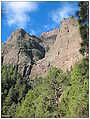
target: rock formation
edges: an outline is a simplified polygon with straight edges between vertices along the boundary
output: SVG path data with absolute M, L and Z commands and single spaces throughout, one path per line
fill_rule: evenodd
M 42 33 L 40 38 L 36 37 L 37 36 L 32 36 L 27 33 L 22 29 L 19 29 L 12 33 L 7 42 L 5 43 L 3 48 L 2 49 L 2 63 L 5 64 L 12 64 L 17 65 L 19 70 L 22 74 L 23 76 L 30 75 L 30 77 L 34 78 L 36 76 L 40 75 L 45 76 L 43 75 L 47 74 L 48 69 L 52 66 L 63 69 L 64 70 L 70 70 L 72 66 L 73 67 L 75 63 L 79 62 L 82 58 L 82 56 L 79 52 L 81 40 L 81 38 L 80 34 L 78 30 L 78 24 L 77 20 L 71 17 L 70 18 L 64 19 L 62 21 L 60 27 L 60 29 L 55 29 L 51 31 Z
M 42 76 L 47 73 L 48 69 L 52 66 L 63 69 L 64 70 L 71 70 L 72 67 L 73 69 L 74 64 L 78 62 L 82 59 L 82 56 L 79 52 L 80 46 L 81 40 L 82 42 L 81 38 L 78 28 L 78 24 L 77 20 L 71 17 L 63 20 L 62 20 L 60 28 L 58 33 L 57 34 L 55 42 L 51 47 L 49 51 L 46 53 L 45 58 L 42 59 L 37 62 L 37 65 L 33 66 L 31 74 L 32 77 L 40 75 L 42 75 Z
M 38 37 L 32 36 L 31 36 L 22 29 L 17 29 L 16 32 L 13 32 L 6 43 L 4 45 L 2 49 L 2 61 L 3 59 L 2 63 L 5 64 L 9 65 L 8 64 L 18 65 L 19 68 L 18 68 L 21 73 L 23 73 L 23 75 L 27 73 L 25 72 L 30 72 L 27 70 L 31 70 L 29 68 L 38 60 L 44 57 L 45 53 L 45 49 L 41 46 L 41 41 Z
M 59 31 L 59 29 L 54 29 L 51 31 L 47 32 L 43 32 L 41 35 L 41 39 L 43 42 L 43 46 L 45 47 L 45 51 L 48 52 L 49 50 L 55 42 L 56 40 L 57 35 Z

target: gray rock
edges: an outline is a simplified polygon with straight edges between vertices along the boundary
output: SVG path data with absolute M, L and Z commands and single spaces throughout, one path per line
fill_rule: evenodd
M 44 57 L 45 55 L 45 50 L 43 46 L 41 46 L 42 43 L 40 42 L 42 42 L 40 38 L 33 36 L 32 36 L 27 33 L 22 29 L 18 29 L 14 32 L 13 32 L 7 41 L 4 45 L 2 49 L 2 64 L 11 64 L 18 65 L 18 69 L 23 75 L 23 76 L 27 73 L 27 69 L 28 67 L 28 74 L 30 71 L 30 69 L 29 69 L 33 62 L 34 62 Z M 31 64 L 28 66 L 26 65 Z M 27 66 L 27 67 L 26 69 L 25 66 Z

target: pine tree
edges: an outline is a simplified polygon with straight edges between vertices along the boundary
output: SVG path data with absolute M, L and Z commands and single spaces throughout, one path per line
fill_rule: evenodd
M 79 16 L 79 26 L 80 32 L 82 39 L 81 47 L 80 51 L 82 55 L 88 57 L 89 49 L 89 24 L 88 26 L 89 18 L 89 2 L 87 1 L 82 1 L 79 3 L 80 9 L 78 13 L 80 14 L 78 14 Z

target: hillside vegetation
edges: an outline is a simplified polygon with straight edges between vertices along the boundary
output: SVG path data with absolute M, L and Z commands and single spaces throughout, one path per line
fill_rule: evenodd
M 22 77 L 18 72 L 17 74 L 16 69 L 15 67 L 11 65 L 7 66 L 3 65 L 2 68 L 2 117 L 28 117 L 28 118 L 32 117 L 32 118 L 36 117 L 41 118 L 41 117 L 45 118 L 56 117 L 88 117 L 88 93 L 89 95 L 88 86 L 89 73 L 88 70 L 88 61 L 87 59 L 83 59 L 81 63 L 76 65 L 72 71 L 72 73 L 68 72 L 66 72 L 66 73 L 59 69 L 53 67 L 48 71 L 48 75 L 45 78 L 37 77 L 33 80 L 28 80 L 26 77 L 22 79 Z

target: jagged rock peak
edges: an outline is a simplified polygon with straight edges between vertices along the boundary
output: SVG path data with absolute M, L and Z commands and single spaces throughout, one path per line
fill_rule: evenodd
M 60 31 L 62 29 L 67 29 L 67 27 L 70 28 L 72 26 L 77 26 L 78 25 L 78 21 L 72 16 L 71 17 L 62 19 L 62 21 L 60 23 L 60 27 L 58 28 L 56 28 L 52 30 L 46 32 L 42 32 L 41 35 L 41 39 L 42 37 L 44 41 L 45 40 L 50 37 L 54 36 L 58 36 L 57 35 Z
M 69 28 L 73 27 L 77 27 L 78 23 L 78 20 L 74 19 L 76 18 L 70 17 L 69 18 L 65 18 L 61 21 L 60 25 L 60 29 L 67 29 L 67 26 Z
M 16 29 L 16 31 L 12 32 L 12 33 L 8 39 L 7 42 L 8 44 L 10 42 L 11 45 L 11 42 L 16 42 L 22 40 L 28 41 L 33 40 L 39 42 L 41 42 L 41 39 L 38 37 L 34 35 L 31 35 L 24 30 L 25 29 L 19 28 L 21 29 Z
M 72 15 L 71 17 L 62 19 L 61 24 L 63 24 L 64 26 L 65 23 L 69 25 L 70 25 L 74 24 L 78 22 Z
M 21 40 L 23 38 L 27 40 L 29 40 L 30 36 L 24 29 L 20 28 L 21 29 L 17 29 L 15 30 L 17 31 L 13 32 L 12 33 L 8 39 L 8 41 L 12 41 L 10 40 L 14 41 Z
M 34 36 L 31 36 L 26 32 L 22 29 L 18 29 L 14 32 L 13 32 L 7 41 L 4 45 L 4 47 L 2 49 L 2 64 L 9 64 L 18 65 L 18 68 L 21 73 L 22 73 L 24 69 L 27 70 L 24 67 L 24 66 L 28 68 L 29 68 L 28 65 L 29 63 L 30 68 L 33 63 L 34 62 L 44 57 L 45 53 L 45 51 L 40 42 L 39 41 L 40 39 Z
M 16 29 L 16 31 L 12 32 L 11 36 L 21 34 L 21 36 L 25 36 L 23 35 L 27 33 L 26 32 L 24 29 L 20 28 L 21 29 Z
M 23 28 L 19 28 L 18 30 L 17 28 L 15 32 L 18 33 L 26 33 L 26 32 Z

